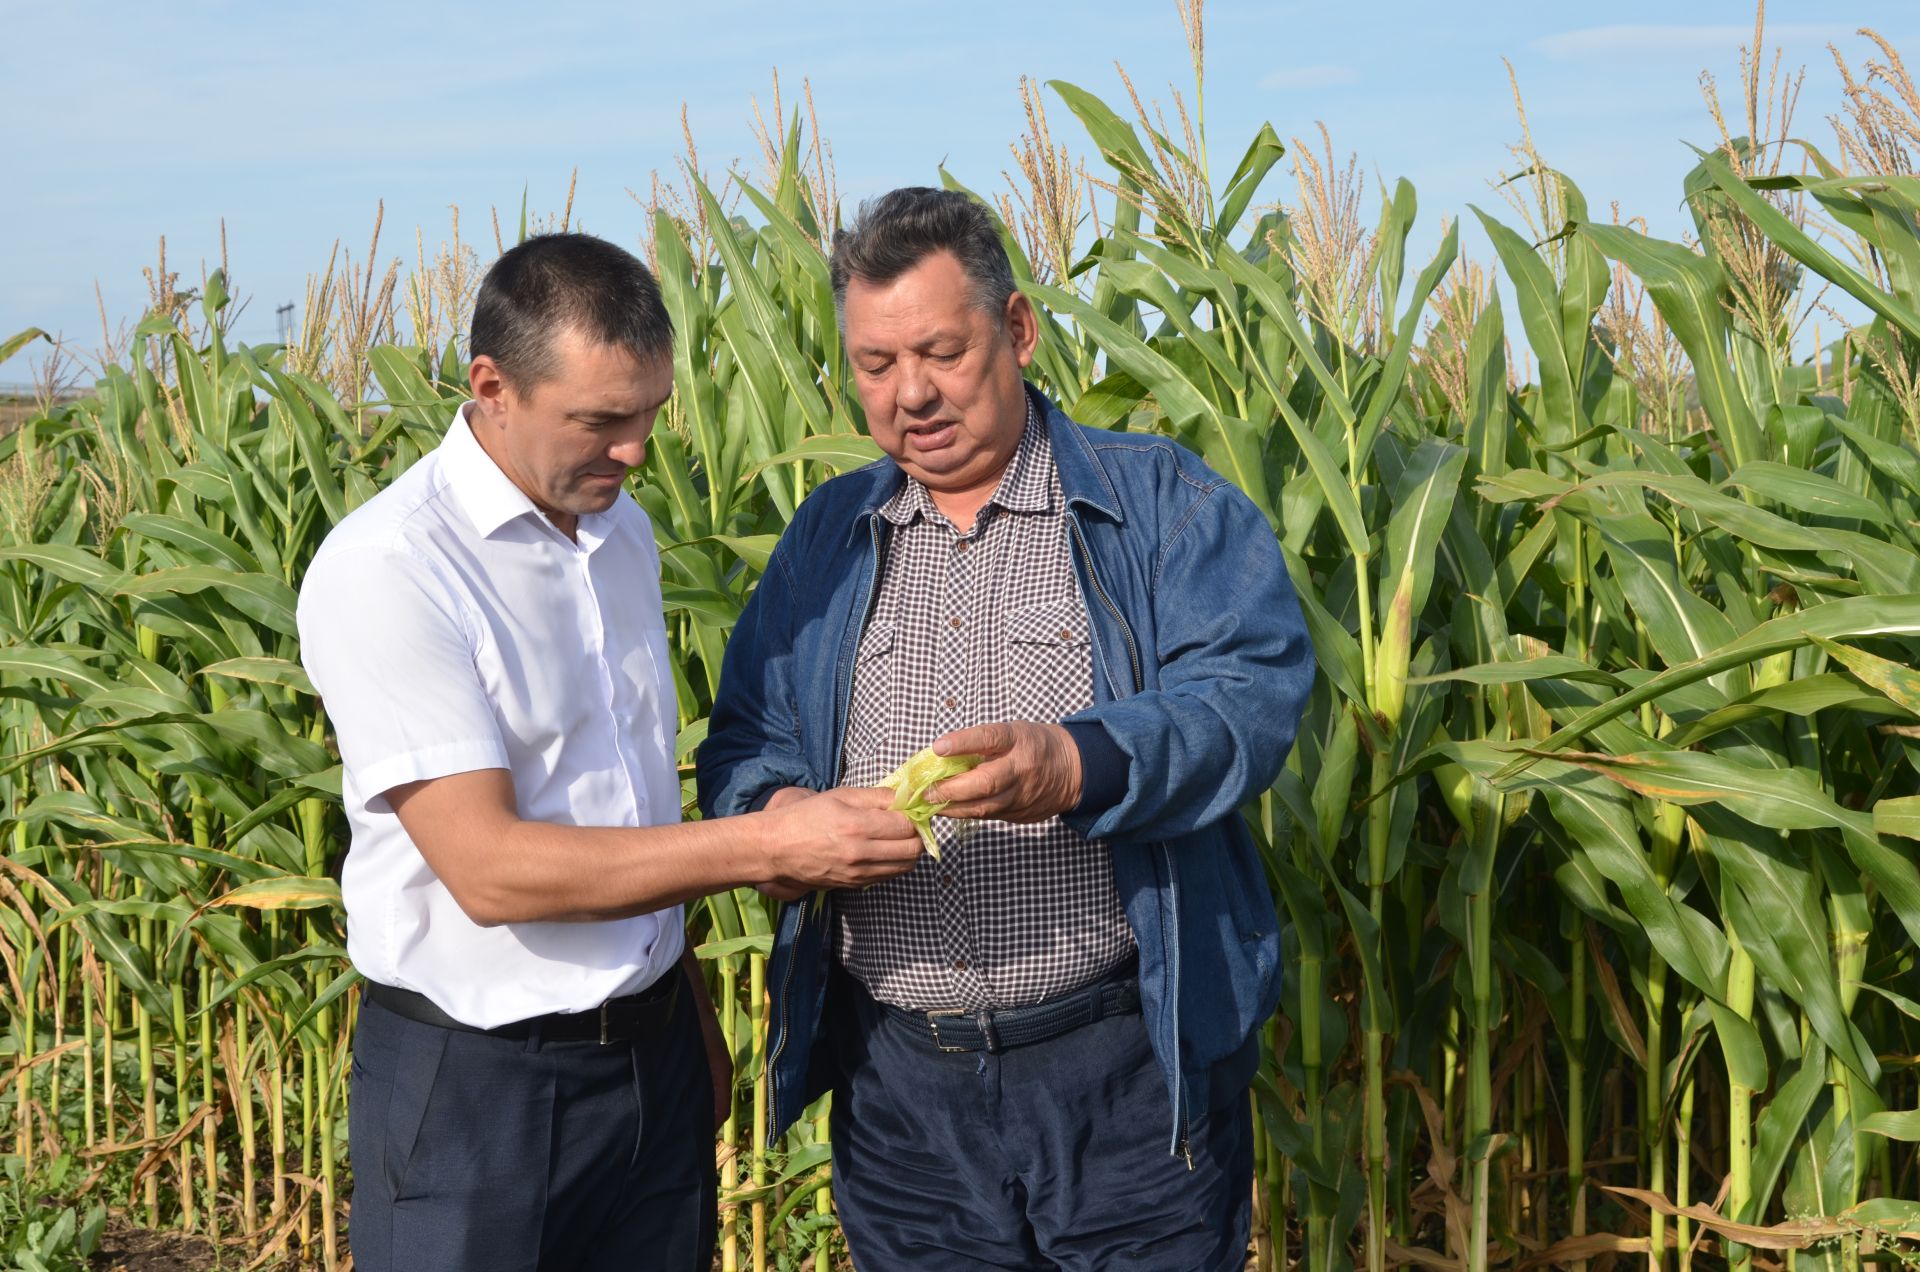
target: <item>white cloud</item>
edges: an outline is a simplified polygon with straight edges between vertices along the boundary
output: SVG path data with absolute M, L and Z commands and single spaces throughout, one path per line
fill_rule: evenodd
M 1260 87 L 1267 89 L 1292 90 L 1321 88 L 1356 82 L 1359 78 L 1358 70 L 1342 65 L 1313 65 L 1275 70 L 1265 75 L 1260 81 Z
M 1749 24 L 1685 25 L 1648 24 L 1589 27 L 1542 37 L 1532 42 L 1532 47 L 1555 61 L 1616 61 L 1668 57 L 1732 56 L 1740 46 L 1752 43 L 1753 27 Z M 1769 24 L 1764 33 L 1766 45 L 1787 45 L 1843 39 L 1851 30 L 1845 24 Z

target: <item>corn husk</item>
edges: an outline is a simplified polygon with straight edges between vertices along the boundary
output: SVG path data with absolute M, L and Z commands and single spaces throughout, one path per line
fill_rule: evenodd
M 940 756 L 930 747 L 920 751 L 878 783 L 882 787 L 892 789 L 897 793 L 891 807 L 904 813 L 915 826 L 929 855 L 938 860 L 941 854 L 931 828 L 931 820 L 947 806 L 942 802 L 935 802 L 927 798 L 927 791 L 941 781 L 968 771 L 980 764 L 985 757 L 977 755 Z

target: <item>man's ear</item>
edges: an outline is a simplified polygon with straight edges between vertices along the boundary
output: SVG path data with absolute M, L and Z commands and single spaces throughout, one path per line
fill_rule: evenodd
M 497 364 L 491 356 L 483 354 L 475 357 L 470 365 L 469 380 L 471 394 L 481 412 L 489 416 L 497 416 L 503 411 L 506 398 L 510 391 L 506 381 Z
M 1024 294 L 1016 290 L 1009 296 L 1003 318 L 1003 326 L 1011 341 L 1017 364 L 1024 369 L 1031 363 L 1038 339 L 1038 318 L 1030 302 Z

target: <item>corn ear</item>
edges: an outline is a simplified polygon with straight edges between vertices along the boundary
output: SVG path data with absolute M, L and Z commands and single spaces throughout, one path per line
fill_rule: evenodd
M 894 790 L 896 794 L 892 807 L 904 813 L 915 826 L 929 855 L 938 861 L 940 853 L 930 822 L 947 805 L 927 799 L 927 791 L 940 782 L 975 768 L 985 757 L 976 755 L 940 756 L 930 747 L 920 751 L 879 782 L 879 786 Z

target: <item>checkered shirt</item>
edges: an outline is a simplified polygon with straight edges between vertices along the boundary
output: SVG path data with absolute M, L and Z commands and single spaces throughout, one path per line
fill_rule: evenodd
M 1091 704 L 1092 666 L 1087 613 L 1077 585 L 1063 494 L 1044 426 L 1029 403 L 1027 424 L 1015 457 L 970 532 L 962 534 L 937 510 L 925 486 L 912 479 L 879 512 L 887 524 L 877 596 L 858 651 L 843 760 L 845 784 L 873 785 L 920 749 L 952 729 L 1008 720 L 1056 721 Z M 941 860 L 923 854 L 912 871 L 872 886 L 835 894 L 840 960 L 878 1000 L 911 1010 L 995 1009 L 1036 1003 L 1101 979 L 1133 954 L 1135 943 L 1114 887 L 1108 846 L 1080 835 L 1055 819 L 1039 824 L 934 821 Z

